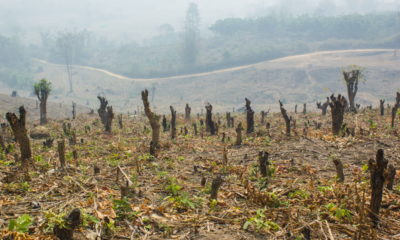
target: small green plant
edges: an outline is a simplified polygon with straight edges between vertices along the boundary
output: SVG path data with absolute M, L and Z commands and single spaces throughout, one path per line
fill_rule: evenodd
M 140 161 L 150 161 L 154 160 L 154 156 L 153 156 L 148 153 L 145 154 L 141 155 L 138 157 L 139 162 Z
M 9 231 L 14 231 L 22 233 L 28 232 L 29 231 L 29 227 L 33 224 L 33 221 L 31 216 L 27 214 L 23 214 L 25 215 L 22 215 L 16 219 L 13 219 L 9 221 L 8 228 Z
M 111 156 L 106 159 L 107 163 L 112 167 L 116 167 L 120 164 L 122 160 L 119 154 L 112 154 Z
M 171 177 L 167 179 L 167 185 L 165 186 L 165 190 L 169 192 L 172 196 L 177 196 L 180 190 L 182 190 L 182 186 L 178 185 L 177 182 L 176 178 Z
M 127 219 L 130 220 L 137 216 L 138 214 L 138 212 L 133 211 L 128 199 L 125 197 L 121 199 L 114 199 L 113 202 L 113 209 L 115 210 L 117 217 L 118 220 L 123 220 Z
M 369 120 L 368 121 L 370 130 L 371 129 L 376 129 L 378 126 L 378 124 L 371 119 Z
M 317 187 L 318 191 L 325 193 L 328 192 L 333 191 L 333 188 L 330 186 L 319 186 Z
M 62 212 L 58 214 L 55 213 L 50 210 L 45 212 L 44 211 L 45 223 L 43 226 L 43 228 L 44 232 L 49 233 L 47 232 L 52 232 L 55 226 L 60 226 L 58 227 L 65 228 L 66 226 L 65 219 L 66 213 L 64 212 Z
M 266 209 L 258 209 L 255 217 L 249 218 L 244 224 L 242 229 L 247 230 L 251 227 L 256 231 L 258 232 L 263 231 L 278 231 L 280 228 L 278 224 L 272 221 L 267 220 L 265 214 Z
M 100 223 L 100 220 L 94 216 L 90 214 L 83 211 L 82 214 L 82 226 L 85 227 L 93 226 L 94 225 Z
M 288 196 L 290 198 L 304 199 L 308 199 L 310 195 L 310 193 L 304 191 L 299 189 L 299 190 L 294 191 L 289 193 Z
M 351 219 L 352 214 L 351 211 L 342 207 L 338 207 L 337 205 L 333 203 L 328 203 L 330 204 L 325 205 L 325 208 L 329 211 L 330 215 L 334 217 L 339 220 L 347 220 Z
M 26 193 L 30 191 L 30 186 L 29 182 L 23 182 L 19 183 L 14 183 L 4 184 L 4 188 L 7 192 L 12 193 Z

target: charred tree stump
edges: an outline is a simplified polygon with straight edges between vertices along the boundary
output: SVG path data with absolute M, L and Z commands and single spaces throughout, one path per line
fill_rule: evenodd
M 333 95 L 331 95 L 330 100 L 331 100 L 329 104 L 331 109 L 332 121 L 332 132 L 335 136 L 339 135 L 341 129 L 343 124 L 344 114 L 346 109 L 347 103 L 347 101 L 345 97 L 339 94 L 337 98 Z
M 223 180 L 221 176 L 217 176 L 217 177 L 213 179 L 211 187 L 210 199 L 213 200 L 217 200 L 218 194 L 219 189 L 223 182 Z
M 28 164 L 33 164 L 31 159 L 32 155 L 29 138 L 27 134 L 26 123 L 26 111 L 25 109 L 22 105 L 19 109 L 19 118 L 13 113 L 9 112 L 6 114 L 6 118 L 10 125 L 16 140 L 20 147 L 21 157 L 21 167 L 26 170 L 28 169 Z
M 250 134 L 254 132 L 254 112 L 250 106 L 251 102 L 249 99 L 245 98 L 246 104 L 246 111 L 247 129 L 247 134 Z
M 265 121 L 265 111 L 261 111 L 261 125 L 264 125 Z
M 62 169 L 65 169 L 66 164 L 65 157 L 65 142 L 64 140 L 60 140 L 59 142 L 58 140 L 58 148 L 57 148 L 58 150 L 60 165 Z
M 51 83 L 45 79 L 41 79 L 39 82 L 34 84 L 34 92 L 38 99 L 40 103 L 40 124 L 42 125 L 47 123 L 47 100 L 49 95 L 51 91 Z
M 71 213 L 65 218 L 65 222 L 64 226 L 58 225 L 55 226 L 53 230 L 54 235 L 58 237 L 61 240 L 73 240 L 74 231 L 81 223 L 81 213 L 79 209 L 75 209 L 71 211 Z
M 176 135 L 176 112 L 172 106 L 170 106 L 171 116 L 171 139 L 175 139 Z
M 391 164 L 388 166 L 386 179 L 387 181 L 387 189 L 392 190 L 393 190 L 394 181 L 395 179 L 396 171 L 395 167 Z
M 122 129 L 123 129 L 123 115 L 121 114 L 118 115 L 118 120 L 119 128 Z
M 194 131 L 194 135 L 197 136 L 198 134 L 197 128 L 197 124 L 195 123 L 192 124 Z
M 324 116 L 325 116 L 327 112 L 327 109 L 329 105 L 329 98 L 327 98 L 327 101 L 325 103 L 321 104 L 321 102 L 317 102 L 316 105 L 317 103 L 317 108 L 320 109 L 321 109 L 323 117 Z
M 74 102 L 72 102 L 72 119 L 76 119 L 76 103 Z
M 211 135 L 215 135 L 216 131 L 215 124 L 212 119 L 212 105 L 208 103 L 205 108 L 206 108 L 206 130 L 208 133 L 209 131 Z
M 336 169 L 337 179 L 338 182 L 344 182 L 345 177 L 344 174 L 343 170 L 343 166 L 342 162 L 338 159 L 333 159 L 333 163 L 334 163 Z
M 236 141 L 235 145 L 240 146 L 242 143 L 242 131 L 244 130 L 242 126 L 242 124 L 240 121 L 236 129 Z
M 384 107 L 385 100 L 381 99 L 380 102 L 380 115 L 383 116 L 384 116 L 385 112 L 385 105 Z
M 69 138 L 69 144 L 73 146 L 74 144 L 75 146 L 77 142 L 76 131 L 74 130 L 72 130 L 70 135 Z
M 397 92 L 396 95 L 396 101 L 392 109 L 391 127 L 394 128 L 394 124 L 396 116 L 397 113 L 400 106 L 400 92 Z
M 163 117 L 162 122 L 163 132 L 167 132 L 168 130 L 168 125 L 167 120 L 164 114 Z
M 189 105 L 190 104 L 186 104 L 185 109 L 185 120 L 188 121 L 191 119 L 191 109 Z
M 111 133 L 112 119 L 113 121 L 114 115 L 112 106 L 107 106 L 108 104 L 108 102 L 104 97 L 98 96 L 98 98 L 100 102 L 100 108 L 98 109 L 98 113 L 100 117 L 102 123 L 105 129 L 105 132 L 110 133 Z
M 227 128 L 230 128 L 231 126 L 231 113 L 230 112 L 226 112 L 226 116 Z
M 279 101 L 281 113 L 284 119 L 286 126 L 286 135 L 289 136 L 291 135 L 291 118 L 287 115 L 287 111 L 286 110 L 283 106 L 282 102 L 280 101 Z
M 266 178 L 268 177 L 269 167 L 269 160 L 268 162 L 269 154 L 267 152 L 263 151 L 262 151 L 260 152 L 259 153 L 259 167 L 260 173 L 262 177 Z
M 148 99 L 148 93 L 147 89 L 141 92 L 145 113 L 150 123 L 152 130 L 152 140 L 150 144 L 150 154 L 154 156 L 155 156 L 160 145 L 159 146 L 160 130 L 160 122 L 159 124 L 160 117 L 151 111 L 150 106 Z
M 378 149 L 375 162 L 372 158 L 369 162 L 369 166 L 371 178 L 370 185 L 371 183 L 371 189 L 370 216 L 374 225 L 377 226 L 379 222 L 379 213 L 381 205 L 383 193 L 383 189 L 385 180 L 384 174 L 388 164 L 388 161 L 384 157 L 384 152 L 382 149 Z
M 352 112 L 356 113 L 357 111 L 357 109 L 355 105 L 355 99 L 358 89 L 358 85 L 359 79 L 361 75 L 361 71 L 357 69 L 349 71 L 343 71 L 344 81 L 345 79 L 348 94 L 349 104 L 350 106 L 349 111 Z

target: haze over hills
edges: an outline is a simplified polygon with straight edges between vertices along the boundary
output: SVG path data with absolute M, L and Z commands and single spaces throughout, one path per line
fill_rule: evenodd
M 66 66 L 35 60 L 35 67 L 43 71 L 36 73 L 35 78 L 39 79 L 45 77 L 52 80 L 55 88 L 53 96 L 65 101 L 74 100 L 81 104 L 88 104 L 94 108 L 98 106 L 97 94 L 104 95 L 110 100 L 110 104 L 120 111 L 131 112 L 141 106 L 140 91 L 147 87 L 151 95 L 155 91 L 153 102 L 159 112 L 167 112 L 169 105 L 174 105 L 178 109 L 183 109 L 184 104 L 189 103 L 194 107 L 195 111 L 200 111 L 206 102 L 211 102 L 217 111 L 224 111 L 240 107 L 244 104 L 244 96 L 252 100 L 256 110 L 271 108 L 273 110 L 277 108 L 277 101 L 280 99 L 289 104 L 312 103 L 310 109 L 314 107 L 316 101 L 322 101 L 332 93 L 346 93 L 344 84 L 341 79 L 341 68 L 354 64 L 364 67 L 365 83 L 360 84 L 356 101 L 364 105 L 377 105 L 380 99 L 384 98 L 391 102 L 395 91 L 400 89 L 400 56 L 392 49 L 360 49 L 358 50 L 327 51 L 287 57 L 239 67 L 219 70 L 211 72 L 171 77 L 147 79 L 134 79 L 115 74 L 105 70 L 81 66 L 74 66 L 73 70 L 76 83 L 75 91 L 73 95 L 65 97 L 67 87 L 67 80 L 64 73 Z

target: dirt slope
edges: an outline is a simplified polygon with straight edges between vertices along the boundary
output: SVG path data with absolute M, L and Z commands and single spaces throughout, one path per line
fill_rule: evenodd
M 150 89 L 155 85 L 155 94 L 154 103 L 160 111 L 167 111 L 170 104 L 183 109 L 185 102 L 191 103 L 198 112 L 206 101 L 212 102 L 217 110 L 225 111 L 243 105 L 245 95 L 252 100 L 257 110 L 268 108 L 275 109 L 277 100 L 281 99 L 288 103 L 313 103 L 324 98 L 332 93 L 344 92 L 345 88 L 341 81 L 340 71 L 342 67 L 355 64 L 365 68 L 366 83 L 359 86 L 358 102 L 362 104 L 377 104 L 379 98 L 386 98 L 390 100 L 394 95 L 394 91 L 400 88 L 400 57 L 395 55 L 393 49 L 361 49 L 357 50 L 327 51 L 288 57 L 244 66 L 203 73 L 154 79 L 133 79 L 106 70 L 83 66 L 73 66 L 75 89 L 75 94 L 65 97 L 66 93 L 61 89 L 68 89 L 65 70 L 65 66 L 53 64 L 40 60 L 34 61 L 40 71 L 35 75 L 38 79 L 44 77 L 50 79 L 58 90 L 58 96 L 69 100 L 73 99 L 83 104 L 89 103 L 93 108 L 98 105 L 96 97 L 99 93 L 105 95 L 110 99 L 110 103 L 119 110 L 128 111 L 135 111 L 140 104 L 140 91 L 146 88 Z

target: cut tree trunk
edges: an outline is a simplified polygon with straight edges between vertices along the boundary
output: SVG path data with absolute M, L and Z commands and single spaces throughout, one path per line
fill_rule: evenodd
M 217 176 L 217 177 L 213 179 L 211 187 L 210 199 L 213 200 L 217 200 L 218 194 L 219 189 L 223 182 L 223 180 L 221 176 Z
M 261 176 L 265 178 L 268 177 L 268 173 L 269 171 L 268 166 L 269 168 L 269 163 L 268 159 L 269 155 L 267 152 L 263 151 L 262 151 L 260 152 L 259 153 L 259 167 Z
M 172 106 L 170 106 L 171 116 L 171 139 L 175 139 L 176 135 L 176 112 Z
M 251 102 L 249 99 L 245 98 L 246 105 L 246 111 L 247 129 L 247 134 L 250 134 L 254 132 L 254 112 L 250 106 Z
M 396 94 L 396 101 L 393 108 L 392 109 L 391 127 L 394 128 L 394 124 L 395 120 L 398 110 L 400 107 L 400 94 L 398 91 Z
M 113 121 L 114 115 L 112 106 L 107 106 L 108 104 L 108 102 L 104 97 L 98 96 L 98 98 L 100 102 L 100 108 L 98 109 L 98 113 L 100 117 L 102 123 L 105 129 L 105 132 L 110 133 L 111 133 L 112 119 Z
M 185 120 L 188 121 L 191 119 L 191 109 L 189 105 L 190 104 L 186 104 L 185 109 Z
M 352 112 L 356 113 L 357 111 L 357 109 L 355 105 L 355 98 L 358 90 L 358 86 L 359 78 L 361 74 L 361 71 L 357 69 L 356 70 L 348 71 L 349 72 L 343 71 L 344 81 L 345 79 L 348 95 L 350 108 L 350 112 Z
M 286 135 L 289 136 L 291 135 L 291 119 L 287 114 L 286 108 L 285 110 L 283 107 L 283 105 L 281 101 L 279 101 L 281 113 L 284 119 L 286 126 Z
M 242 143 L 242 131 L 244 130 L 242 126 L 242 124 L 240 121 L 236 129 L 236 143 L 234 143 L 238 146 L 240 146 Z
M 33 163 L 31 157 L 32 159 L 32 153 L 30 145 L 30 141 L 28 135 L 27 136 L 26 121 L 26 111 L 22 105 L 19 109 L 19 113 L 20 117 L 19 118 L 13 113 L 9 112 L 6 114 L 6 118 L 8 121 L 10 125 L 16 140 L 18 143 L 20 147 L 21 157 L 21 167 L 24 169 L 28 169 L 28 165 Z
M 327 112 L 327 109 L 329 105 L 329 98 L 327 98 L 327 101 L 323 104 L 320 103 L 322 102 L 317 102 L 317 108 L 320 109 L 321 109 L 323 117 L 324 116 L 325 116 Z
M 60 140 L 59 142 L 58 140 L 58 151 L 60 164 L 62 169 L 65 169 L 66 164 L 65 157 L 65 142 L 64 140 Z
M 343 166 L 342 162 L 338 159 L 333 159 L 333 163 L 334 163 L 336 168 L 337 178 L 338 182 L 344 182 L 345 177 L 344 174 L 343 170 Z
M 330 98 L 331 100 L 329 104 L 331 108 L 332 122 L 332 132 L 335 136 L 339 135 L 341 129 L 343 124 L 344 114 L 346 109 L 347 103 L 347 101 L 345 97 L 339 94 L 337 98 L 333 95 L 332 94 Z
M 152 140 L 150 144 L 150 154 L 154 156 L 155 156 L 159 148 L 160 144 L 159 145 L 160 131 L 160 125 L 159 120 L 160 122 L 160 116 L 157 115 L 151 111 L 150 106 L 148 99 L 148 93 L 147 89 L 141 92 L 142 99 L 144 106 L 145 113 L 150 123 L 152 130 Z
M 371 178 L 370 182 L 371 186 L 370 216 L 374 225 L 377 226 L 379 222 L 379 213 L 381 205 L 383 193 L 383 189 L 385 180 L 384 174 L 388 164 L 388 161 L 384 157 L 384 152 L 382 149 L 378 149 L 376 156 L 376 162 L 372 158 L 369 162 L 369 166 Z
M 53 230 L 54 235 L 58 237 L 61 240 L 73 240 L 74 231 L 81 223 L 81 213 L 79 209 L 75 209 L 71 211 L 71 212 L 65 219 L 65 224 L 61 225 L 56 225 Z
M 216 131 L 215 126 L 215 124 L 212 119 L 212 105 L 208 103 L 205 108 L 206 108 L 206 130 L 208 133 L 209 131 L 211 135 L 215 135 Z
M 385 105 L 384 107 L 385 100 L 381 99 L 380 102 L 380 115 L 383 116 L 384 116 L 385 112 Z

